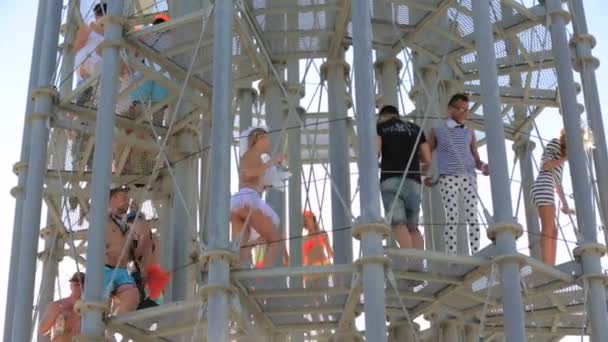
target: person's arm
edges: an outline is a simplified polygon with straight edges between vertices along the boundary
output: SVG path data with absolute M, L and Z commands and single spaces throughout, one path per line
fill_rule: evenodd
M 252 161 L 245 159 L 242 160 L 240 174 L 242 178 L 247 179 L 254 179 L 262 176 L 266 170 L 275 165 L 281 162 L 284 158 L 281 154 L 277 155 L 267 162 L 263 163 L 260 158 L 255 158 L 258 160 Z M 251 159 L 251 156 L 248 158 Z M 253 165 L 246 165 L 251 164 Z
M 377 138 L 377 150 L 378 158 L 382 157 L 381 156 L 382 146 L 382 140 L 381 136 L 378 135 Z
M 146 249 L 151 248 L 151 242 L 152 233 L 146 221 L 140 221 L 136 220 L 132 226 L 132 230 L 134 228 L 132 240 L 138 241 L 137 242 L 134 252 L 135 256 L 138 258 L 144 255 Z
M 474 134 L 472 132 L 472 136 L 470 148 L 471 148 L 471 152 L 475 161 L 475 163 L 476 169 L 481 170 L 484 175 L 488 175 L 489 173 L 489 168 L 487 164 L 482 161 L 479 155 L 477 144 Z
M 74 51 L 77 52 L 84 47 L 88 39 L 89 35 L 92 31 L 91 27 L 86 25 L 82 25 L 78 30 L 76 36 L 74 40 Z
M 432 154 L 436 148 L 436 144 L 437 144 L 435 133 L 433 128 L 431 128 L 430 132 L 427 138 L 427 141 L 431 155 L 431 160 L 432 158 Z
M 43 336 L 48 334 L 55 323 L 60 311 L 57 303 L 50 303 L 47 307 L 43 315 L 39 325 L 39 335 Z
M 430 147 L 428 142 L 426 142 L 419 145 L 419 158 L 422 163 L 421 168 L 422 173 L 423 171 L 423 175 L 427 175 L 430 172 L 432 164 L 432 155 Z

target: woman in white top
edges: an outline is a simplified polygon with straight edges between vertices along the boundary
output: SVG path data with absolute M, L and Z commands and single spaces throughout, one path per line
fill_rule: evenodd
M 76 53 L 75 65 L 78 69 L 77 74 L 79 81 L 85 79 L 97 71 L 98 71 L 101 65 L 101 58 L 96 51 L 97 46 L 103 41 L 103 25 L 98 22 L 105 15 L 107 8 L 107 4 L 96 4 L 93 9 L 93 11 L 96 19 L 87 26 L 81 26 L 76 35 L 74 42 L 74 49 Z

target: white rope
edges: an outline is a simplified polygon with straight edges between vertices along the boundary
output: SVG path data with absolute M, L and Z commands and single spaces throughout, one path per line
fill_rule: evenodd
M 498 271 L 495 263 L 491 263 L 491 272 L 490 277 L 487 284 L 486 299 L 483 306 L 480 316 L 479 331 L 478 341 L 482 341 L 483 335 L 484 335 L 485 321 L 486 320 L 488 304 L 490 300 L 493 287 L 494 287 Z
M 583 322 L 581 328 L 581 342 L 583 342 L 587 324 L 588 320 L 587 307 L 588 293 L 589 287 L 588 280 L 587 278 L 583 278 L 583 290 L 584 294 L 583 299 L 583 309 L 584 317 Z

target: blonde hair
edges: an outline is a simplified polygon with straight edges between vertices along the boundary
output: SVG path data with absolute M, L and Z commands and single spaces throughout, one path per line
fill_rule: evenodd
M 252 147 L 257 141 L 259 137 L 268 133 L 265 129 L 261 128 L 254 128 L 250 133 L 247 138 L 248 139 L 249 147 Z

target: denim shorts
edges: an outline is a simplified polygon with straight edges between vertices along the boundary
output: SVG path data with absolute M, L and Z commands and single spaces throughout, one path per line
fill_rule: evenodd
M 108 298 L 115 293 L 118 288 L 122 286 L 128 285 L 133 288 L 137 288 L 135 281 L 126 268 L 114 268 L 106 265 L 104 272 L 104 298 Z
M 416 231 L 418 226 L 421 200 L 421 184 L 413 179 L 406 178 L 402 187 L 399 192 L 399 186 L 403 177 L 390 177 L 381 182 L 380 187 L 381 195 L 386 215 L 388 215 L 394 201 L 395 202 L 392 216 L 390 224 L 394 226 L 396 225 L 407 224 L 409 231 Z

